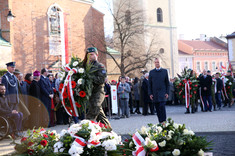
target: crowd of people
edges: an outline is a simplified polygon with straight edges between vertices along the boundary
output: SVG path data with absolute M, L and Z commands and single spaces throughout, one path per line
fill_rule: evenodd
M 0 78 L 0 115 L 11 118 L 15 121 L 17 131 L 16 136 L 19 135 L 21 130 L 43 127 L 51 127 L 60 124 L 68 124 L 70 119 L 63 107 L 61 103 L 61 98 L 59 90 L 60 78 L 55 74 L 49 73 L 46 68 L 41 69 L 41 73 L 37 70 L 32 73 L 26 73 L 25 75 L 15 68 L 15 62 L 6 63 L 8 71 Z M 110 83 L 106 77 L 104 88 L 106 97 L 102 105 L 103 111 L 106 116 L 112 114 L 112 110 L 111 89 L 111 85 L 115 85 L 117 88 L 119 109 L 120 109 L 121 118 L 129 118 L 131 114 L 141 114 L 144 116 L 157 114 L 160 123 L 166 121 L 165 104 L 174 104 L 176 105 L 184 103 L 177 98 L 178 91 L 175 83 L 176 77 L 169 80 L 167 71 L 159 66 L 158 59 L 156 59 L 156 68 L 148 72 L 143 69 L 141 78 L 136 77 L 133 79 L 124 76 L 120 76 L 118 81 L 112 80 Z M 217 73 L 212 76 L 210 71 L 204 70 L 198 77 L 199 85 L 195 105 L 191 111 L 193 113 L 197 111 L 200 104 L 201 111 L 212 111 L 214 106 L 214 111 L 221 109 L 222 105 L 231 107 L 233 103 L 233 97 L 235 94 L 235 83 L 230 71 L 228 71 L 225 77 L 230 83 L 231 88 L 225 94 L 224 85 L 225 87 L 224 79 L 221 81 L 221 73 Z M 74 122 L 77 123 L 79 119 L 84 119 L 84 115 L 79 117 L 73 117 Z M 187 108 L 186 113 L 190 113 L 189 107 Z M 90 51 L 89 53 L 94 53 L 94 51 Z M 143 106 L 143 110 L 139 108 Z M 108 119 L 104 118 L 105 122 Z M 160 74 L 156 72 L 161 72 Z M 109 109 L 108 104 L 111 109 Z

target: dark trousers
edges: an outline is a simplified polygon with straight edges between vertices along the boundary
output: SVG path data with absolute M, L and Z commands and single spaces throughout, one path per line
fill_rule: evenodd
M 125 98 L 121 98 L 120 101 L 120 103 L 122 114 L 123 117 L 125 115 L 127 117 L 131 116 L 129 114 L 129 110 L 128 103 L 129 99 Z
M 135 112 L 140 112 L 139 107 L 139 103 L 140 101 L 139 100 L 135 100 L 135 105 L 136 107 Z
M 166 113 L 165 106 L 166 102 L 164 101 L 160 102 L 153 103 L 155 104 L 155 105 L 158 118 L 159 122 L 161 123 L 165 121 L 166 121 Z
M 20 112 L 16 113 L 18 114 L 14 114 L 12 113 L 7 115 L 7 117 L 11 118 L 15 123 L 17 131 L 21 131 L 22 129 L 22 124 L 23 114 Z
M 208 111 L 207 110 L 211 111 L 212 109 L 212 97 L 210 96 L 203 96 L 202 99 L 203 97 L 204 107 L 204 111 Z M 208 105 L 206 104 L 209 104 L 209 108 Z M 207 102 L 208 100 L 208 103 Z
M 218 93 L 218 91 L 215 95 L 215 97 L 218 109 L 219 108 L 221 108 L 221 93 Z
M 148 115 L 148 108 L 150 108 L 151 113 L 153 116 L 154 112 L 154 107 L 152 102 L 144 102 L 143 113 L 143 115 Z

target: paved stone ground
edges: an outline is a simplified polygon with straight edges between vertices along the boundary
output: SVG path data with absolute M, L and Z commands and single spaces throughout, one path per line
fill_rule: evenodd
M 208 141 L 214 141 L 213 150 L 214 156 L 235 156 L 235 106 L 230 108 L 226 107 L 219 111 L 207 112 L 198 112 L 194 114 L 184 114 L 185 110 L 184 106 L 166 106 L 167 116 L 173 119 L 177 123 L 186 124 L 186 127 L 194 131 L 198 135 L 207 136 Z M 157 116 L 153 115 L 144 116 L 135 114 L 128 118 L 116 120 L 111 118 L 110 122 L 114 131 L 119 134 L 124 136 L 134 133 L 136 129 L 140 129 L 142 126 L 146 126 L 149 123 L 158 123 Z M 14 151 L 13 145 L 10 145 L 11 139 L 5 139 L 2 141 L 0 141 L 0 155 L 6 155 Z M 67 129 L 69 125 L 58 125 L 58 126 L 50 128 L 51 130 L 55 130 L 58 132 L 63 129 Z

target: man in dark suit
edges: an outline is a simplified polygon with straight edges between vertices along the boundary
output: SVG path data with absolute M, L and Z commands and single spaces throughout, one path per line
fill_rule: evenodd
M 39 82 L 38 81 L 40 88 L 41 96 L 41 100 L 47 109 L 48 111 L 49 116 L 50 118 L 51 106 L 51 101 L 53 98 L 53 90 L 50 82 L 48 78 L 47 79 L 48 71 L 46 68 L 43 68 L 41 71 L 41 76 Z M 51 126 L 50 124 L 49 126 Z
M 201 93 L 204 105 L 204 111 L 208 112 L 206 111 L 208 111 L 208 108 L 211 113 L 212 109 L 212 102 L 211 91 L 212 81 L 212 77 L 210 76 L 210 72 L 208 69 L 207 73 L 204 69 L 203 74 L 204 75 L 200 76 L 199 81 L 201 88 Z M 208 105 L 207 104 L 209 104 L 209 108 Z
M 2 78 L 2 84 L 4 84 L 6 89 L 6 93 L 5 94 L 7 98 L 9 104 L 12 110 L 17 110 L 18 108 L 19 100 L 18 85 L 18 81 L 16 77 L 13 73 L 15 70 L 15 62 L 10 62 L 5 65 L 7 65 L 7 69 L 8 71 Z
M 4 84 L 0 84 L 0 113 L 2 116 L 11 118 L 15 123 L 17 131 L 15 135 L 19 136 L 22 134 L 18 133 L 22 130 L 21 127 L 22 129 L 22 124 L 23 114 L 22 113 L 17 111 L 17 110 L 10 108 L 9 104 L 8 106 L 8 101 L 6 97 L 5 98 L 6 88 Z M 12 133 L 11 131 L 10 133 Z
M 150 71 L 149 76 L 149 85 L 148 92 L 150 96 L 150 99 L 153 100 L 154 105 L 155 105 L 159 122 L 162 123 L 165 121 L 166 121 L 166 113 L 165 106 L 167 97 L 168 99 L 169 91 L 169 83 L 168 74 L 167 70 L 160 67 L 160 60 L 157 58 L 155 58 L 155 66 L 156 68 Z
M 143 102 L 144 107 L 143 108 L 143 114 L 144 116 L 148 115 L 148 107 L 150 107 L 151 115 L 154 115 L 154 108 L 152 102 L 152 101 L 149 96 L 148 94 L 149 82 L 148 77 L 149 79 L 149 73 L 146 73 L 144 76 L 144 77 L 141 88 L 142 92 Z
M 215 80 L 215 97 L 218 109 L 220 110 L 221 108 L 221 94 L 223 86 L 223 82 L 222 81 L 219 77 L 220 77 L 220 73 L 216 73 L 215 78 L 216 82 Z

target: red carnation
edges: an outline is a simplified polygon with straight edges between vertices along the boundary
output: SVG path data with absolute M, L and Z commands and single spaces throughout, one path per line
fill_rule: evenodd
M 82 106 L 77 102 L 75 103 L 78 108 L 80 108 Z
M 194 85 L 196 87 L 199 85 Z
M 181 84 L 183 83 L 179 83 L 179 86 L 183 85 Z
M 67 92 L 65 91 L 64 90 L 63 97 L 65 100 L 68 96 Z
M 28 145 L 28 146 L 32 146 L 34 143 L 33 142 L 29 142 Z
M 183 98 L 185 98 L 185 95 L 183 95 Z
M 226 87 L 229 89 L 230 89 L 230 86 Z
M 123 141 L 127 142 L 130 140 L 126 139 Z
M 48 143 L 47 140 L 43 140 L 39 143 L 45 147 L 47 144 Z
M 48 135 L 44 134 L 43 135 L 44 138 L 48 138 Z
M 190 98 L 192 98 L 192 95 L 190 95 Z
M 190 86 L 190 91 L 192 89 Z
M 194 94 L 196 94 L 196 91 L 194 91 Z
M 27 140 L 27 137 L 23 137 L 21 140 L 21 142 L 23 142 Z
M 99 121 L 99 125 L 101 128 L 106 126 L 104 125 L 106 124 L 104 124 L 100 122 Z
M 28 154 L 31 155 L 33 154 L 34 150 L 32 149 L 28 149 Z
M 49 135 L 53 136 L 55 134 L 53 132 Z
M 192 85 L 192 82 L 189 82 L 190 85 Z
M 80 91 L 79 93 L 80 97 L 85 97 L 86 95 L 86 93 L 84 91 Z
M 59 86 L 59 91 L 61 92 L 63 88 L 63 86 L 64 86 L 61 82 Z
M 77 87 L 76 86 L 76 82 L 75 81 L 71 81 L 72 87 L 73 88 Z

